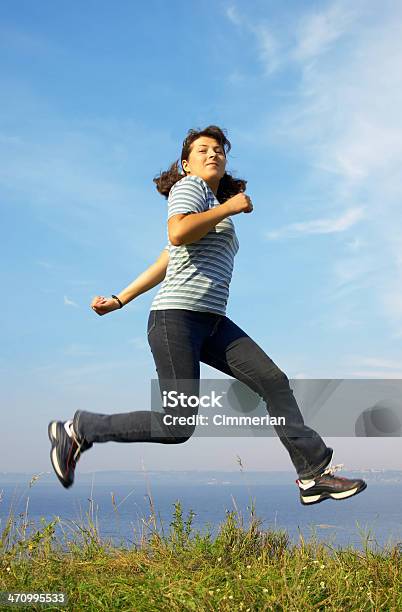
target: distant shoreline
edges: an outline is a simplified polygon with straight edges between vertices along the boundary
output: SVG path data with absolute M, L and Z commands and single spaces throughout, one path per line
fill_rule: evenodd
M 206 484 L 246 484 L 250 485 L 293 484 L 295 477 L 295 471 L 243 470 L 150 470 L 100 470 L 89 472 L 77 472 L 77 483 L 86 483 L 94 481 L 98 484 L 113 482 L 115 484 L 134 484 L 151 479 L 154 484 L 166 484 L 185 485 L 195 484 L 199 485 Z M 385 470 L 371 469 L 349 470 L 345 467 L 345 472 L 348 476 L 364 478 L 370 484 L 402 484 L 402 470 Z M 54 474 L 50 471 L 40 473 L 26 472 L 0 472 L 0 486 L 12 483 L 28 483 L 34 478 L 37 482 L 47 483 L 54 482 Z

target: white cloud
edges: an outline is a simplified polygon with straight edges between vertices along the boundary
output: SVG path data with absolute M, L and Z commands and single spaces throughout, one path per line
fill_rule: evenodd
M 99 378 L 99 374 L 104 374 L 104 379 L 106 379 L 108 371 L 117 370 L 120 374 L 131 367 L 127 360 L 123 361 L 119 361 L 112 361 L 93 363 L 82 363 L 74 367 L 66 367 L 62 365 L 54 364 L 32 367 L 30 371 L 35 377 L 50 381 L 54 384 L 70 385 L 73 386 L 82 382 L 93 378 Z
M 4 124 L 8 126 L 0 134 L 0 189 L 14 208 L 29 209 L 51 232 L 86 247 L 109 248 L 110 236 L 129 257 L 133 254 L 151 257 L 163 238 L 163 201 L 152 182 L 152 168 L 157 175 L 158 162 L 155 157 L 155 150 L 159 152 L 164 147 L 173 149 L 171 132 L 164 128 L 151 129 L 146 123 L 126 118 L 120 121 L 112 119 L 64 119 L 50 106 L 47 98 L 42 99 L 24 82 L 2 79 L 0 89 L 5 92 Z M 160 237 L 152 225 L 147 223 L 151 206 L 161 216 Z M 144 231 L 133 241 L 133 229 L 142 218 Z M 21 137 L 19 123 L 27 126 Z M 41 109 L 40 118 L 36 121 L 37 109 Z M 149 174 L 145 183 L 143 175 Z
M 340 242 L 327 288 L 327 296 L 341 300 L 352 291 L 361 295 L 361 303 L 355 302 L 356 309 L 364 302 L 363 291 L 371 289 L 370 304 L 378 310 L 378 316 L 392 326 L 391 336 L 398 337 L 402 334 L 402 242 L 399 234 L 402 223 L 402 113 L 402 6 L 395 3 L 385 3 L 380 12 L 370 3 L 326 3 L 322 10 L 305 15 L 293 31 L 286 31 L 277 48 L 288 48 L 287 57 L 282 59 L 280 67 L 289 67 L 289 61 L 299 73 L 299 83 L 294 87 L 291 102 L 284 102 L 279 112 L 267 117 L 267 128 L 260 130 L 261 138 L 270 138 L 283 148 L 287 148 L 309 162 L 311 167 L 310 189 L 317 185 L 317 192 L 330 195 L 322 198 L 321 208 L 344 210 L 348 206 L 347 212 L 331 218 L 326 216 L 312 221 L 292 224 L 266 234 L 271 239 L 309 234 L 338 233 L 348 229 L 364 218 L 364 224 L 359 224 L 359 238 Z M 361 261 L 344 256 L 354 250 Z M 349 285 L 346 291 L 339 291 L 341 283 Z M 364 200 L 364 215 L 360 203 Z
M 53 263 L 46 261 L 41 260 L 37 260 L 35 263 L 40 266 L 47 269 L 54 269 L 55 267 L 55 265 Z
M 372 266 L 372 262 L 371 258 L 354 256 L 355 257 L 350 257 L 340 258 L 334 262 L 332 267 L 335 283 L 335 290 L 352 281 L 356 281 L 368 274 Z
M 257 49 L 258 60 L 263 67 L 264 73 L 268 76 L 274 73 L 280 66 L 282 59 L 282 53 L 278 43 L 277 37 L 273 34 L 273 28 L 268 25 L 261 20 L 257 22 L 249 17 L 249 11 L 244 11 L 241 15 L 235 6 L 231 5 L 225 9 L 225 16 L 239 29 L 251 33 L 255 40 Z M 229 82 L 237 82 L 240 80 L 238 71 L 233 71 L 228 78 Z
M 402 378 L 402 369 L 398 370 L 400 371 L 390 372 L 387 370 L 360 370 L 351 372 L 351 376 L 359 378 L 367 378 L 390 379 L 398 379 Z
M 356 363 L 360 363 L 360 365 L 366 366 L 374 368 L 384 368 L 402 371 L 402 361 L 391 360 L 387 359 L 383 359 L 376 357 L 355 357 L 351 360 Z
M 266 236 L 270 239 L 274 239 L 285 236 L 300 234 L 324 234 L 340 232 L 347 230 L 354 225 L 360 220 L 364 218 L 364 207 L 349 209 L 339 217 L 330 219 L 319 219 L 303 222 L 293 223 L 281 229 L 268 232 Z
M 397 379 L 402 378 L 402 360 L 393 360 L 376 357 L 368 357 L 357 355 L 345 355 L 342 360 L 347 368 L 348 370 L 348 376 L 352 376 L 358 378 L 370 378 Z
M 88 345 L 76 344 L 71 344 L 71 345 L 65 348 L 64 350 L 64 354 L 72 356 L 92 356 L 97 355 L 97 352 L 91 349 Z
M 255 35 L 258 42 L 259 60 L 264 67 L 265 73 L 267 75 L 271 75 L 279 68 L 281 61 L 280 51 L 278 43 L 270 28 L 262 24 L 250 28 Z
M 229 20 L 236 25 L 240 26 L 242 23 L 242 19 L 234 5 L 233 5 L 226 7 L 225 12 L 226 15 Z
M 71 300 L 66 296 L 64 296 L 64 304 L 68 306 L 78 307 L 78 304 L 75 302 Z
M 344 3 L 338 1 L 316 12 L 313 12 L 304 17 L 299 24 L 296 36 L 296 43 L 294 48 L 291 53 L 292 59 L 302 62 L 313 59 L 329 50 L 331 46 L 341 38 L 345 34 L 350 32 L 350 28 L 356 18 L 356 14 L 351 9 L 350 4 L 346 7 Z

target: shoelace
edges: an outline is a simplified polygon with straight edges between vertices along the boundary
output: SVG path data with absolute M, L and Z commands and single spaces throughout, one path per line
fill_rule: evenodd
M 81 444 L 77 444 L 77 449 L 74 454 L 74 461 L 77 462 L 79 460 L 81 451 Z
M 341 470 L 344 466 L 344 464 L 336 464 L 338 465 L 330 466 L 327 468 L 325 470 L 322 474 L 322 476 L 324 475 L 328 475 L 333 476 L 336 471 Z
M 73 456 L 74 462 L 77 462 L 78 461 L 80 457 L 81 449 L 83 443 L 80 443 L 74 434 L 74 431 L 72 431 L 72 436 L 73 440 L 77 447 L 76 451 L 75 451 Z

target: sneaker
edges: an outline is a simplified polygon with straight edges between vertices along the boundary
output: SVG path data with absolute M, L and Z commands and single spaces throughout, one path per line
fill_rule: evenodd
M 324 500 L 331 498 L 337 500 L 345 499 L 357 494 L 364 490 L 367 486 L 366 482 L 361 479 L 351 479 L 333 476 L 335 472 L 343 467 L 343 463 L 326 468 L 321 475 L 312 480 L 296 480 L 300 493 L 300 500 L 303 505 L 309 505 L 319 503 Z
M 68 426 L 71 422 L 51 421 L 48 426 L 48 434 L 52 447 L 50 453 L 50 457 L 52 465 L 59 480 L 65 488 L 69 488 L 74 483 L 74 472 L 76 464 L 80 457 L 81 453 L 91 447 L 93 443 L 81 442 L 79 441 L 73 429 Z M 68 429 L 72 435 L 67 434 Z

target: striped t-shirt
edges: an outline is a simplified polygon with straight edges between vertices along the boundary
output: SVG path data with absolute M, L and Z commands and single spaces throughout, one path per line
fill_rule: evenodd
M 231 217 L 227 217 L 221 221 L 201 239 L 190 244 L 173 246 L 168 238 L 169 261 L 165 278 L 151 305 L 151 310 L 176 309 L 187 309 L 197 311 L 206 311 L 225 315 L 235 256 L 239 248 L 239 244 Z M 177 214 L 199 213 L 220 205 L 213 192 L 205 180 L 198 176 L 190 175 L 183 178 L 173 185 L 168 195 L 168 219 Z

